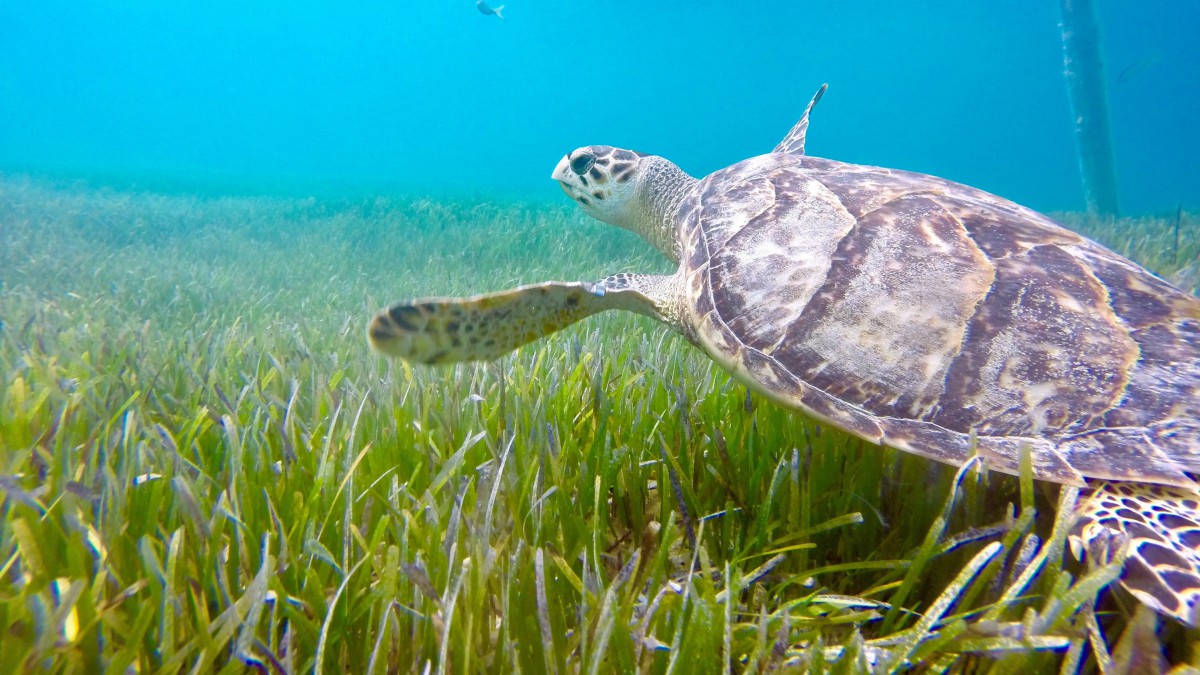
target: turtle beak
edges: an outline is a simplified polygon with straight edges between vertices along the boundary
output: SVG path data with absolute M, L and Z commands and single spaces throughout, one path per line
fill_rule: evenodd
M 552 173 L 551 178 L 559 183 L 563 191 L 569 196 L 572 196 L 568 186 L 570 180 L 575 176 L 570 168 L 569 155 L 565 155 L 556 166 Z
M 569 176 L 573 175 L 570 169 L 570 160 L 569 155 L 565 155 L 556 166 L 552 173 L 551 178 L 561 183 L 566 181 Z

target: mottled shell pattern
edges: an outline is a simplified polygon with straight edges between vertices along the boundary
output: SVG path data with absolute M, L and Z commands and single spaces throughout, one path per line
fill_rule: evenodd
M 697 341 L 718 361 L 773 400 L 799 408 L 868 440 L 958 466 L 977 452 L 990 468 L 1016 474 L 1026 446 L 1039 479 L 1082 486 L 1087 478 L 1141 481 L 1195 488 L 1189 473 L 1200 471 L 1200 301 L 1126 259 L 1031 210 L 980 190 L 931 176 L 804 156 L 803 127 L 789 149 L 749 159 L 705 177 L 679 207 L 678 218 L 685 289 L 684 305 Z

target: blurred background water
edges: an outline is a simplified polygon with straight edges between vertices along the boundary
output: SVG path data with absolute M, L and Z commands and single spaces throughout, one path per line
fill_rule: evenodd
M 809 130 L 810 155 L 922 171 L 971 184 L 1044 211 L 1084 208 L 1064 71 L 1058 2 L 728 2 L 560 2 L 509 0 L 502 19 L 481 14 L 472 1 L 142 0 L 6 0 L 0 4 L 0 170 L 121 187 L 202 193 L 349 196 L 399 192 L 473 198 L 557 199 L 561 196 L 548 175 L 561 154 L 583 144 L 611 144 L 666 156 L 697 176 L 770 149 L 787 132 L 818 85 L 831 83 Z M 1200 207 L 1200 41 L 1200 4 L 1195 1 L 1098 1 L 1122 211 L 1131 215 Z

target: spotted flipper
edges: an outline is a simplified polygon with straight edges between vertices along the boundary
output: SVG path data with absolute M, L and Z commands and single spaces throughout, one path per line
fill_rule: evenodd
M 807 130 L 810 119 L 810 114 L 825 92 L 829 85 L 823 84 L 810 101 L 801 118 L 793 127 L 782 141 L 774 148 L 773 152 L 780 153 L 789 153 L 803 156 Z
M 576 282 L 553 282 L 537 284 L 466 298 L 425 298 L 397 304 L 376 314 L 368 326 L 368 341 L 376 351 L 411 362 L 429 364 L 492 360 L 526 344 L 546 336 L 593 314 L 610 309 L 623 309 L 646 314 L 674 325 L 663 310 L 673 305 L 674 277 L 620 273 L 596 283 Z
M 1122 482 L 1102 482 L 1093 486 L 1080 496 L 1079 516 L 1070 535 L 1071 548 L 1080 559 L 1089 551 L 1099 551 L 1102 559 L 1095 562 L 1106 563 L 1113 550 L 1090 545 L 1113 535 L 1125 538 L 1129 553 L 1121 579 L 1122 585 L 1141 601 L 1160 612 L 1178 619 L 1194 627 L 1200 623 L 1200 493 L 1186 489 L 1142 483 Z

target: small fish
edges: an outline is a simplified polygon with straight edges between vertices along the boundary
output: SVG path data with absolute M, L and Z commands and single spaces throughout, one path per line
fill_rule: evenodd
M 501 13 L 504 8 L 504 4 L 493 9 L 483 0 L 476 0 L 476 7 L 483 15 L 493 15 L 501 19 L 504 18 Z
M 99 493 L 79 482 L 72 480 L 65 484 L 66 491 L 76 496 L 89 501 L 97 501 L 100 497 Z
M 1115 79 L 1115 83 L 1124 83 L 1136 77 L 1148 69 L 1162 60 L 1160 56 L 1156 55 L 1152 55 L 1134 63 L 1126 67 L 1119 72 Z

